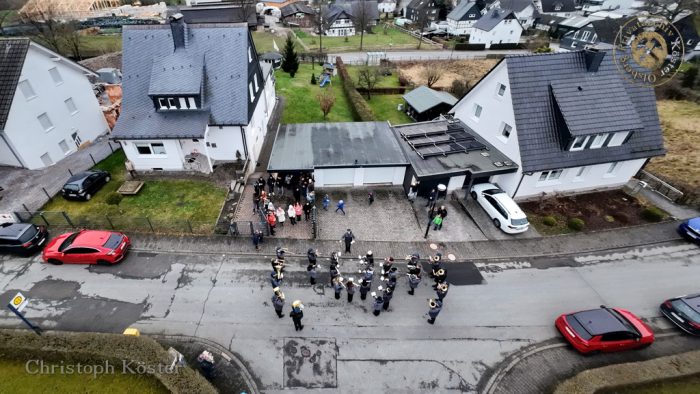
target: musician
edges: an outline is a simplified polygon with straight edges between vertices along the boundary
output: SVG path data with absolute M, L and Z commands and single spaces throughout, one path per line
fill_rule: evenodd
M 434 278 L 435 274 L 438 270 L 442 268 L 442 254 L 438 252 L 435 256 L 432 256 L 428 259 L 430 259 L 431 269 L 431 278 Z
M 347 294 L 347 298 L 348 302 L 352 302 L 354 294 L 356 290 L 356 286 L 354 282 L 354 278 L 350 277 L 348 280 L 345 284 L 345 286 Z
M 440 301 L 443 301 L 449 289 L 449 284 L 445 282 L 438 285 L 436 291 L 437 296 Z
M 335 299 L 340 299 L 340 297 L 342 290 L 346 287 L 343 283 L 343 278 L 341 277 L 335 277 L 333 281 L 333 286 L 335 294 Z
M 315 259 L 313 263 L 310 261 L 308 267 L 307 265 L 307 270 L 311 286 L 316 284 L 317 272 L 317 265 L 315 261 Z
M 367 265 L 367 266 L 372 267 L 374 266 L 374 260 L 373 253 L 370 249 L 366 254 L 365 259 L 364 259 Z
M 284 317 L 283 310 L 285 299 L 285 297 L 279 287 L 277 287 L 273 289 L 274 293 L 271 300 L 276 313 L 277 313 L 278 317 L 280 318 Z
M 409 273 L 408 276 L 408 280 L 409 288 L 408 294 L 413 295 L 414 295 L 415 291 L 416 287 L 417 288 L 421 281 L 421 277 L 418 275 Z
M 443 268 L 441 268 L 435 272 L 434 273 L 434 279 L 435 283 L 433 286 L 434 289 L 437 290 L 438 285 L 445 282 L 446 278 L 446 270 Z
M 365 280 L 369 282 L 372 282 L 374 272 L 372 266 L 368 266 L 365 270 L 361 270 L 359 271 L 363 276 L 363 280 Z
M 380 265 L 382 269 L 381 275 L 386 276 L 388 273 L 394 262 L 394 258 L 392 257 L 389 257 L 385 258 L 384 262 L 380 263 Z
M 373 313 L 375 316 L 379 316 L 381 312 L 382 307 L 384 303 L 384 300 L 382 294 L 382 290 L 383 290 L 382 286 L 379 286 L 378 289 L 379 293 L 375 292 L 372 292 L 371 295 L 374 299 L 373 309 Z
M 387 311 L 389 307 L 390 302 L 393 297 L 393 292 L 394 288 L 392 287 L 387 287 L 384 291 L 383 300 L 384 298 L 383 305 L 383 310 Z
M 362 279 L 360 286 L 360 296 L 361 300 L 365 300 L 367 295 L 367 294 L 371 288 L 371 282 L 364 279 Z
M 307 252 L 307 256 L 309 263 L 309 265 L 314 264 L 315 266 L 317 259 L 318 255 L 317 254 L 317 250 L 313 249 L 314 248 L 309 248 Z
M 428 301 L 429 307 L 430 308 L 428 314 L 430 318 L 428 319 L 428 323 L 433 325 L 436 319 L 436 318 L 440 312 L 443 304 L 442 301 L 433 299 L 429 299 Z
M 270 282 L 274 290 L 274 288 L 279 288 L 282 282 L 283 275 L 282 273 L 275 270 L 272 270 L 270 274 Z
M 338 268 L 337 264 L 335 264 L 331 263 L 330 268 L 330 286 L 333 287 L 334 287 L 334 280 L 339 277 L 340 274 Z

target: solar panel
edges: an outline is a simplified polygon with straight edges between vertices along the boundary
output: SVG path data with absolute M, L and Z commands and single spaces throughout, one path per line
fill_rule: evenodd
M 428 157 L 441 156 L 445 156 L 455 153 L 466 153 L 470 151 L 487 149 L 486 146 L 477 140 L 462 127 L 455 124 L 449 124 L 447 129 L 433 130 L 417 130 L 401 132 L 402 136 L 419 156 L 424 159 Z

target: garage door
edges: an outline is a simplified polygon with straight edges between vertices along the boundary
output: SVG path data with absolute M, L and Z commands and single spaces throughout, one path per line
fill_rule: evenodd
M 323 174 L 322 177 L 324 186 L 330 186 L 353 185 L 354 181 L 355 169 L 353 168 L 341 168 L 339 169 L 326 169 L 316 170 L 317 172 L 322 170 Z
M 362 169 L 364 170 L 364 184 L 392 184 L 394 175 L 394 167 L 377 167 L 367 168 Z

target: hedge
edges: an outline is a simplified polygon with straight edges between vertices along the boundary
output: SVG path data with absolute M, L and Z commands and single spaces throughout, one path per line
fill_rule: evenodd
M 520 49 L 523 47 L 518 43 L 496 43 L 490 45 L 490 49 Z
M 460 51 L 463 50 L 467 51 L 472 50 L 485 50 L 485 44 L 478 44 L 460 43 L 456 43 L 454 46 L 454 50 Z
M 355 114 L 360 121 L 375 121 L 376 117 L 371 108 L 357 90 L 341 58 L 336 56 L 336 65 L 339 74 L 343 82 L 343 87 L 352 108 Z
M 572 230 L 577 231 L 581 231 L 585 228 L 585 223 L 582 219 L 578 218 L 570 218 L 567 223 L 567 226 Z
M 646 207 L 641 213 L 642 217 L 646 220 L 652 222 L 659 222 L 663 220 L 664 216 L 664 212 L 659 209 L 655 207 Z

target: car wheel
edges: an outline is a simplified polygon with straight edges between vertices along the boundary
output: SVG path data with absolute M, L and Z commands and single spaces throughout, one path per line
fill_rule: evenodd
M 474 191 L 471 192 L 471 197 L 475 200 L 477 200 L 477 193 Z
M 493 224 L 498 228 L 500 229 L 501 228 L 501 224 L 499 219 L 495 218 L 493 220 Z
M 62 265 L 63 263 L 62 261 L 55 259 L 49 259 L 48 262 L 49 264 L 56 265 Z
M 595 356 L 601 353 L 600 350 L 593 350 L 595 351 L 591 351 L 587 353 L 584 353 L 585 356 Z
M 642 345 L 637 349 L 640 350 L 645 349 L 651 346 L 651 343 L 647 343 Z
M 104 266 L 109 266 L 111 265 L 108 261 L 104 260 L 97 260 L 97 265 Z
M 92 194 L 88 193 L 85 196 L 85 200 L 88 201 L 90 200 L 92 196 L 90 195 Z
M 105 183 L 106 183 L 110 182 L 111 178 L 112 177 L 108 176 L 105 178 Z

